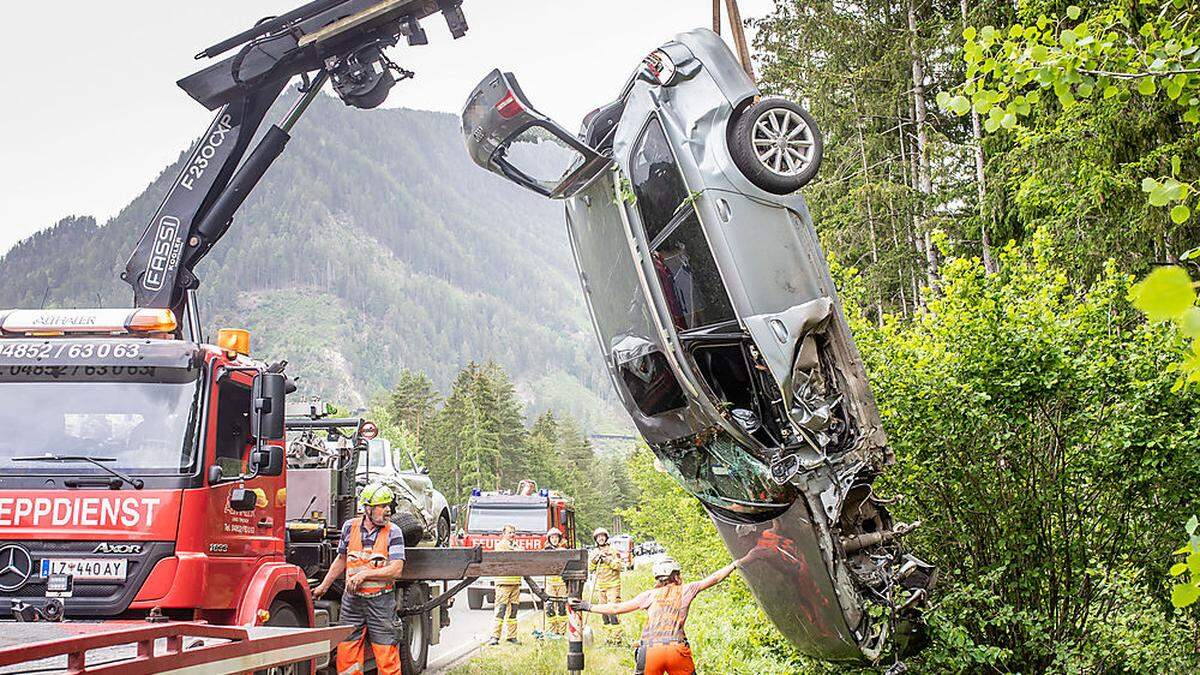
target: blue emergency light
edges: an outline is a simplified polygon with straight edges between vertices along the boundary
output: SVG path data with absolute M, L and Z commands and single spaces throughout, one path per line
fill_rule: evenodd
M 478 488 L 473 488 L 471 492 L 471 496 L 481 496 L 481 490 Z

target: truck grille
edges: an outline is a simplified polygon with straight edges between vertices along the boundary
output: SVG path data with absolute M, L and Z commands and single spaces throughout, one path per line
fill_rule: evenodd
M 89 558 L 124 559 L 128 561 L 125 582 L 116 581 L 77 579 L 74 584 L 72 597 L 64 599 L 67 618 L 86 617 L 93 618 L 119 615 L 127 609 L 157 562 L 173 554 L 174 542 L 109 542 L 113 544 L 133 544 L 141 546 L 141 553 L 110 554 L 92 553 L 103 541 L 0 541 L 0 569 L 9 564 L 10 545 L 16 545 L 28 552 L 31 563 L 30 574 L 23 584 L 13 590 L 0 591 L 0 618 L 11 616 L 12 601 L 45 598 L 45 579 L 40 576 L 42 558 Z M 0 579 L 0 584 L 15 584 L 11 574 Z M 18 553 L 19 562 L 23 562 L 23 557 Z

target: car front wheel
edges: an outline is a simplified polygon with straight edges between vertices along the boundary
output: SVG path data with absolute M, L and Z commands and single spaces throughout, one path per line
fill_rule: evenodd
M 776 194 L 789 194 L 809 183 L 815 176 L 820 165 L 823 153 L 823 141 L 819 130 L 810 113 L 794 102 L 780 98 L 765 98 L 749 106 L 735 119 L 729 139 L 730 153 L 735 164 L 752 183 L 763 190 Z

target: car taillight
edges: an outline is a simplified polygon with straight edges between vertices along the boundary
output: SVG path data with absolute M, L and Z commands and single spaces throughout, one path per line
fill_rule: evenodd
M 510 119 L 521 113 L 524 109 L 516 98 L 514 92 L 508 91 L 504 97 L 496 104 L 495 109 L 503 119 Z
M 656 50 L 650 54 L 643 60 L 643 64 L 647 69 L 650 75 L 662 86 L 668 86 L 673 84 L 677 72 L 677 68 L 674 62 L 667 53 L 661 50 Z

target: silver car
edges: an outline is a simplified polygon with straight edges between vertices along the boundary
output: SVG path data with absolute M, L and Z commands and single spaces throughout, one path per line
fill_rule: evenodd
M 534 110 L 512 74 L 494 70 L 473 90 L 462 115 L 468 150 L 477 164 L 548 197 L 564 200 L 571 244 L 597 337 L 618 395 L 663 468 L 703 503 L 767 615 L 806 654 L 828 660 L 878 661 L 893 640 L 904 654 L 923 642 L 922 604 L 934 580 L 934 569 L 905 552 L 900 538 L 913 527 L 893 521 L 871 482 L 893 460 L 859 354 L 848 328 L 821 248 L 799 189 L 813 178 L 820 164 L 823 139 L 808 112 L 789 100 L 763 97 L 721 39 L 708 29 L 680 34 L 640 63 L 617 100 L 588 115 L 577 137 Z

